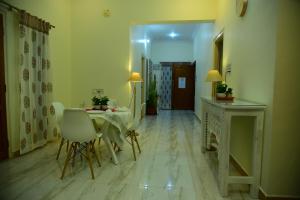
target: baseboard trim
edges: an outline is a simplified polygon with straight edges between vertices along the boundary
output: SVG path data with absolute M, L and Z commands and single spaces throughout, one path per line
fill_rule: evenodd
M 196 118 L 200 123 L 201 125 L 201 119 L 197 116 L 199 115 L 196 115 L 195 111 L 194 114 Z
M 13 152 L 11 153 L 11 157 L 9 159 L 15 158 L 20 156 L 20 151 L 19 150 L 15 152 Z
M 242 176 L 248 176 L 248 173 L 246 171 L 237 160 L 231 153 L 230 155 L 230 161 L 231 163 L 237 170 Z
M 293 196 L 275 195 L 270 195 L 266 194 L 266 193 L 260 186 L 259 191 L 258 198 L 261 200 L 300 200 L 300 197 Z M 233 165 L 242 176 L 248 176 L 248 173 L 246 171 L 232 154 L 230 154 L 230 161 L 232 165 Z
M 266 194 L 266 193 L 260 186 L 259 191 L 259 192 L 258 196 L 260 200 L 300 200 L 300 197 L 292 196 L 276 195 L 270 195 Z

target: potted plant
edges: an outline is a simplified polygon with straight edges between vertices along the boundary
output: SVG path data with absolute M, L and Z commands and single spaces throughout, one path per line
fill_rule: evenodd
M 232 97 L 232 88 L 228 88 L 226 92 L 225 91 L 226 97 Z
M 220 82 L 217 83 L 216 92 L 217 93 L 216 96 L 219 97 L 224 97 L 227 95 L 225 93 L 227 88 L 227 84 Z
M 93 105 L 93 109 L 100 110 L 101 108 L 101 99 L 98 97 L 94 96 L 92 99 Z
M 156 78 L 154 75 L 154 80 L 151 80 L 149 86 L 148 101 L 147 99 L 146 106 L 146 113 L 149 115 L 156 115 L 157 113 L 157 101 L 158 97 L 156 87 Z
M 101 98 L 100 99 L 101 110 L 107 110 L 108 106 L 107 106 L 109 99 L 107 96 L 104 96 Z

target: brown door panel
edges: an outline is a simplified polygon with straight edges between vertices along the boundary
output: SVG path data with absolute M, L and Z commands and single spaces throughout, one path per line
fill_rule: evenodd
M 6 106 L 5 83 L 5 77 L 4 58 L 4 43 L 3 38 L 4 40 L 3 29 L 3 17 L 0 13 L 0 160 L 2 160 L 8 158 L 8 148 L 7 129 Z
M 195 86 L 195 66 L 193 65 L 181 64 L 173 64 L 173 71 L 172 75 L 173 79 L 172 102 L 172 109 L 179 109 L 194 110 L 194 106 Z M 185 79 L 185 84 L 183 84 L 184 88 L 179 88 L 179 79 L 181 78 Z

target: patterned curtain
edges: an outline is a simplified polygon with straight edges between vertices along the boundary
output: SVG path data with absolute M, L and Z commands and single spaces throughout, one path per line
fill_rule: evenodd
M 45 144 L 49 140 L 57 137 L 57 129 L 53 122 L 53 109 L 50 109 L 50 105 L 52 101 L 52 90 L 51 75 L 50 71 L 51 69 L 48 51 L 49 48 L 48 43 L 48 35 L 50 27 L 50 24 L 30 15 L 23 11 L 20 14 L 19 34 L 20 32 L 19 43 L 19 52 L 20 58 L 19 67 L 20 71 L 19 82 L 21 103 L 20 106 L 21 113 L 20 120 L 20 153 L 23 154 Z
M 171 109 L 171 104 L 172 86 L 172 70 L 171 66 L 164 66 L 162 67 L 161 80 L 160 97 L 160 103 L 161 109 Z

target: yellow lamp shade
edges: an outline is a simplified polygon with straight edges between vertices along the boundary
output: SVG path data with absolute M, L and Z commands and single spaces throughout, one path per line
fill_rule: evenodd
M 207 76 L 206 81 L 209 82 L 216 82 L 221 81 L 223 80 L 221 75 L 220 75 L 219 71 L 215 70 L 209 70 Z
M 128 81 L 133 82 L 143 82 L 142 78 L 141 77 L 140 73 L 136 72 L 132 72 L 132 73 Z

